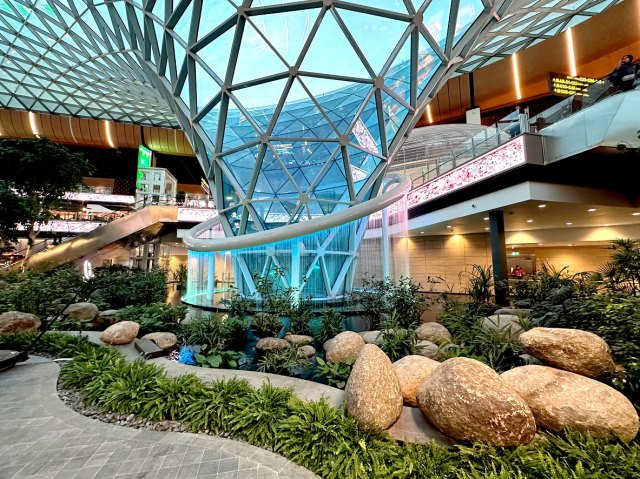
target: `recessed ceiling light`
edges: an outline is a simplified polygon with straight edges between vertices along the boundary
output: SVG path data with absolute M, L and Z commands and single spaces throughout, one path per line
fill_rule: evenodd
M 634 212 L 633 214 L 632 212 L 632 216 L 640 216 L 640 212 Z
M 570 243 L 566 246 L 573 246 L 573 243 Z
M 490 220 L 489 219 L 489 217 L 484 217 L 483 219 L 486 221 Z
M 586 211 L 590 212 L 594 212 L 598 210 L 595 208 L 591 208 Z
M 539 246 L 542 246 L 544 244 L 542 243 L 538 243 Z
M 485 227 L 486 232 L 487 231 L 491 229 L 489 227 Z
M 540 204 L 539 206 L 538 204 L 538 208 L 544 208 L 548 205 L 544 204 Z
M 421 230 L 420 234 L 424 234 L 426 232 L 422 231 Z
M 533 223 L 533 220 L 531 219 L 529 219 L 525 222 L 529 223 Z
M 453 227 L 450 225 L 448 225 L 445 227 L 450 229 Z
M 571 225 L 574 223 L 570 222 L 566 222 L 566 225 Z
M 607 227 L 611 225 L 608 224 L 604 224 L 603 226 Z

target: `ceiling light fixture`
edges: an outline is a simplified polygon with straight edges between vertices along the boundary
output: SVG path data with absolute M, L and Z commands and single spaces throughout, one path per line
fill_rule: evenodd
M 586 211 L 590 212 L 594 212 L 598 210 L 595 208 L 591 208 Z
M 632 212 L 632 216 L 640 216 L 640 212 L 634 212 L 633 214 Z
M 570 222 L 566 222 L 566 225 L 571 225 L 574 223 Z
M 450 229 L 453 227 L 450 225 L 448 225 L 445 227 Z
M 539 206 L 538 204 L 538 208 L 544 208 L 548 205 L 544 204 L 540 204 Z
M 533 220 L 531 219 L 526 220 L 527 223 L 533 223 Z
M 489 227 L 485 227 L 485 230 L 488 231 L 491 229 Z
M 488 221 L 489 219 L 489 217 L 484 217 L 483 220 Z

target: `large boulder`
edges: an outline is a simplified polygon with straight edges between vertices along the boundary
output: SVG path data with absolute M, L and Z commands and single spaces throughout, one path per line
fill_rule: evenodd
M 304 345 L 297 349 L 297 357 L 300 358 L 309 358 L 313 357 L 316 353 L 316 351 L 314 347 L 310 345 Z
M 500 308 L 494 312 L 494 315 L 514 315 L 523 318 L 529 317 L 531 313 L 531 309 L 511 308 Z
M 5 334 L 26 331 L 32 331 L 37 329 L 40 327 L 41 321 L 34 314 L 16 311 L 11 311 L 0 314 L 0 334 Z
M 287 349 L 291 347 L 289 343 L 283 339 L 272 337 L 267 337 L 259 340 L 256 344 L 255 349 L 262 351 L 274 351 Z
M 312 336 L 304 335 L 298 335 L 288 334 L 283 338 L 293 346 L 299 347 L 311 344 L 314 340 Z
M 589 377 L 601 377 L 614 372 L 616 367 L 607 344 L 603 339 L 592 333 L 576 329 L 548 328 L 536 327 L 518 337 L 520 342 L 528 354 L 539 359 L 549 365 Z
M 478 441 L 497 446 L 515 446 L 529 443 L 534 437 L 536 430 L 534 416 L 524 400 L 515 393 L 500 377 L 496 372 L 486 365 L 470 358 L 457 357 L 445 361 L 428 376 L 418 390 L 417 399 L 419 407 L 428 420 L 444 433 L 460 441 Z
M 438 346 L 434 343 L 430 341 L 426 340 L 418 340 L 416 345 L 417 347 L 417 354 L 432 359 L 437 359 L 439 356 L 439 350 Z
M 528 365 L 509 370 L 500 376 L 524 400 L 532 411 L 538 426 L 556 433 L 568 429 L 580 431 L 598 437 L 618 437 L 627 442 L 631 441 L 638 433 L 639 423 L 638 415 L 632 404 L 624 395 L 607 385 L 580 375 L 544 366 Z
M 417 355 L 408 355 L 393 363 L 400 385 L 405 406 L 406 405 L 416 407 L 418 406 L 416 395 L 418 389 L 422 384 L 428 375 L 432 373 L 440 364 L 439 362 L 429 358 Z
M 331 363 L 345 362 L 351 359 L 357 358 L 361 350 L 365 344 L 361 336 L 354 332 L 350 331 L 346 331 L 338 334 L 327 344 L 325 342 L 326 352 L 326 360 Z
M 145 335 L 140 339 L 147 339 L 153 342 L 160 348 L 164 350 L 168 350 L 176 346 L 177 342 L 177 338 L 175 334 L 168 332 L 153 332 Z
M 381 345 L 383 342 L 381 331 L 377 330 L 372 331 L 365 331 L 357 333 L 363 338 L 365 344 L 372 344 Z
M 94 328 L 99 329 L 110 326 L 118 321 L 118 315 L 119 311 L 111 309 L 99 312 L 93 322 Z
M 484 318 L 481 324 L 483 329 L 497 332 L 502 338 L 510 340 L 515 340 L 525 331 L 521 325 L 521 320 L 520 316 L 508 314 L 496 314 L 485 318 Z
M 402 412 L 403 398 L 399 381 L 392 363 L 383 351 L 376 345 L 369 344 L 362 347 L 358 358 L 354 364 L 345 388 L 344 402 L 347 414 L 355 418 L 363 428 L 376 432 L 386 429 L 396 421 Z
M 100 340 L 106 344 L 117 345 L 121 345 L 131 343 L 137 336 L 139 331 L 139 327 L 138 323 L 131 321 L 122 321 L 111 326 L 104 330 L 100 336 Z
M 416 336 L 418 340 L 427 340 L 437 344 L 441 344 L 449 342 L 452 340 L 452 336 L 446 327 L 436 322 L 428 322 L 420 325 L 416 330 Z
M 82 302 L 78 303 L 71 304 L 63 311 L 63 315 L 69 320 L 82 321 L 90 321 L 94 319 L 98 314 L 99 310 L 95 304 L 87 302 Z

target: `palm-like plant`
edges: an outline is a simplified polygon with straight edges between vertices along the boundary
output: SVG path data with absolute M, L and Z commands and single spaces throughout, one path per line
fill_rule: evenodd
M 612 241 L 612 248 L 614 251 L 610 262 L 606 263 L 601 267 L 600 272 L 604 279 L 608 281 L 610 288 L 616 291 L 625 291 L 635 296 L 640 292 L 640 243 L 636 240 L 620 238 Z

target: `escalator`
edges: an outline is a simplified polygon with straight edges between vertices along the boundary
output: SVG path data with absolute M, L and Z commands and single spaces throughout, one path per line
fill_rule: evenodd
M 79 259 L 87 255 L 109 247 L 115 243 L 119 243 L 132 246 L 146 242 L 161 235 L 167 224 L 174 224 L 178 222 L 178 206 L 152 205 L 141 209 L 126 216 L 113 221 L 63 243 L 34 254 L 29 258 L 27 268 L 35 270 L 47 270 L 62 264 Z

